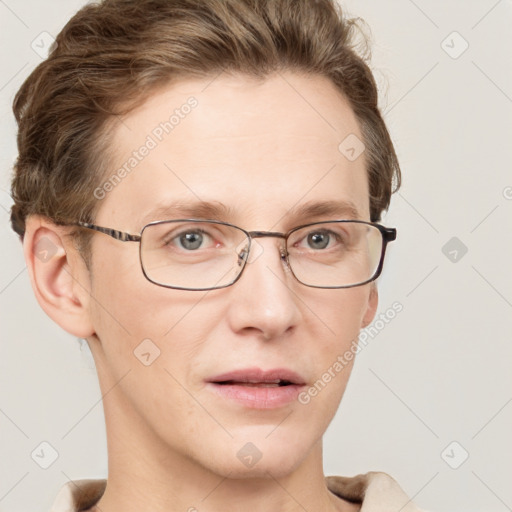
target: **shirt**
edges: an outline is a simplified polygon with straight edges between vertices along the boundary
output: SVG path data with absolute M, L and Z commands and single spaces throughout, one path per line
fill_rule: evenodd
M 369 472 L 352 477 L 336 476 L 326 476 L 326 484 L 329 490 L 341 498 L 361 505 L 360 512 L 428 512 L 419 508 L 412 502 L 394 479 L 385 472 Z M 49 512 L 78 512 L 88 509 L 97 503 L 105 491 L 107 479 L 82 479 L 67 481 L 60 489 Z

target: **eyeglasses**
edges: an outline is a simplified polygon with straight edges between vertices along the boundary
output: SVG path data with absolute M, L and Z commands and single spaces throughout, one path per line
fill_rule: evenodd
M 212 290 L 230 286 L 239 279 L 248 262 L 253 239 L 265 237 L 282 238 L 285 244 L 280 248 L 280 256 L 296 279 L 304 285 L 317 288 L 348 288 L 363 285 L 374 280 L 381 274 L 387 243 L 396 239 L 396 229 L 369 222 L 357 220 L 338 220 L 312 223 L 294 228 L 286 233 L 263 231 L 248 231 L 226 222 L 211 220 L 182 219 L 151 222 L 143 227 L 139 236 L 83 222 L 72 224 L 103 233 L 123 242 L 139 242 L 139 254 L 143 274 L 150 282 L 163 287 L 185 290 Z

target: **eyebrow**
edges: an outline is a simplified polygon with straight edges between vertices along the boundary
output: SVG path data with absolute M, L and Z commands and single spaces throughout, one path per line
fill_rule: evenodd
M 221 202 L 192 201 L 194 202 L 181 202 L 167 203 L 158 205 L 140 219 L 142 225 L 152 221 L 165 220 L 175 218 L 193 218 L 219 220 L 224 221 L 235 213 L 231 209 Z
M 327 217 L 331 217 L 335 216 L 341 219 L 349 219 L 354 220 L 362 218 L 356 206 L 352 201 L 344 200 L 336 201 L 330 200 L 328 201 L 312 201 L 293 207 L 288 211 L 287 215 L 295 217 L 319 217 L 323 216 Z
M 193 202 L 178 202 L 162 204 L 158 205 L 140 219 L 141 225 L 144 225 L 151 221 L 164 220 L 176 218 L 193 218 L 226 221 L 231 218 L 235 217 L 235 211 L 221 202 L 217 201 L 210 202 L 204 201 L 195 201 Z M 307 219 L 323 217 L 336 217 L 340 219 L 350 219 L 354 220 L 362 218 L 356 206 L 352 201 L 344 200 L 337 201 L 331 200 L 326 201 L 312 201 L 304 203 L 300 205 L 296 205 L 289 209 L 283 217 L 302 219 Z

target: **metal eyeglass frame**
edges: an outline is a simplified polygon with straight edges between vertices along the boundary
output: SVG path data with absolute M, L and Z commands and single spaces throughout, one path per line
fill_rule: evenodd
M 373 276 L 364 282 L 342 286 L 322 286 L 306 284 L 297 278 L 289 262 L 287 251 L 279 253 L 296 280 L 305 286 L 326 289 L 340 289 L 361 286 L 377 279 L 382 271 L 387 244 L 396 239 L 397 232 L 396 228 L 389 228 L 377 223 L 359 220 L 338 220 L 320 221 L 295 227 L 286 233 L 267 231 L 247 231 L 230 223 L 216 220 L 191 218 L 187 219 L 163 220 L 150 222 L 144 226 L 138 235 L 133 234 L 80 221 L 70 224 L 106 234 L 117 240 L 125 242 L 139 242 L 139 259 L 142 271 L 147 280 L 156 285 L 168 288 L 192 291 L 203 291 L 226 288 L 232 285 L 239 280 L 247 263 L 250 252 L 252 239 L 266 237 L 284 238 L 286 249 L 288 237 L 294 232 L 305 227 L 329 223 L 341 223 L 345 222 L 366 224 L 375 227 L 382 233 L 382 249 L 379 264 Z M 235 279 L 226 285 L 204 288 L 189 288 L 167 285 L 154 281 L 147 275 L 142 262 L 142 246 L 141 241 L 144 230 L 149 226 L 159 224 L 176 222 L 198 222 L 219 224 L 238 229 L 245 234 L 248 240 L 248 245 L 246 253 L 243 257 L 239 254 L 239 261 L 243 260 L 243 265 Z

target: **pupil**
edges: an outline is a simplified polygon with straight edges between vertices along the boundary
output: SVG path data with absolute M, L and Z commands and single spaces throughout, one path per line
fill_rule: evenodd
M 308 242 L 312 247 L 317 248 L 326 248 L 329 242 L 329 236 L 324 234 L 318 233 L 314 234 L 312 234 L 308 236 Z
M 196 249 L 200 247 L 202 243 L 203 237 L 200 233 L 187 233 L 180 236 L 180 242 L 184 248 L 189 249 Z

